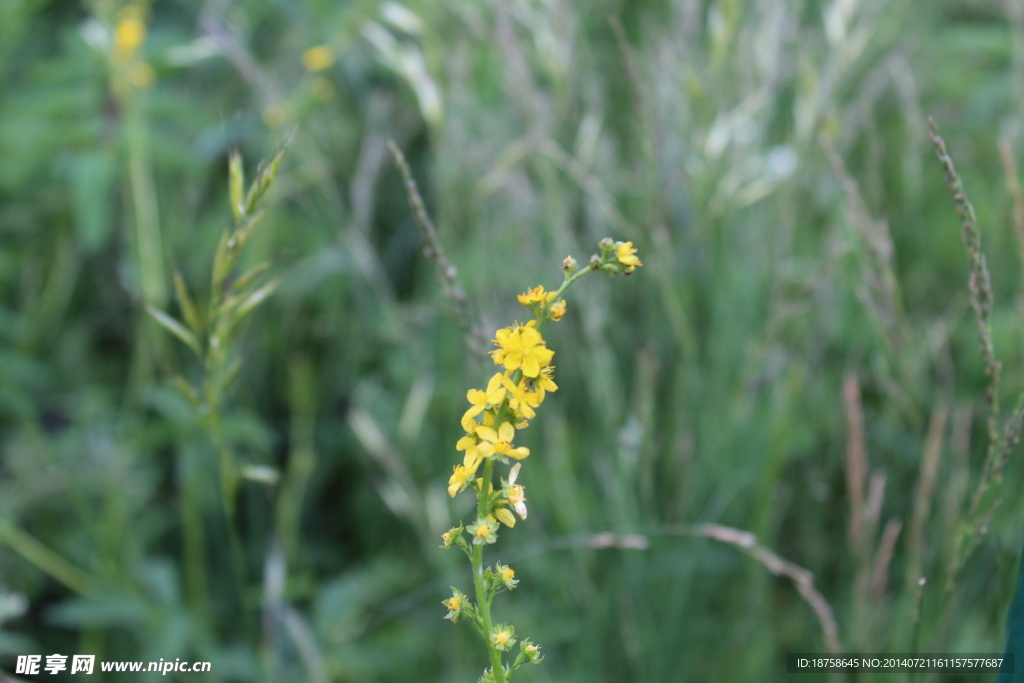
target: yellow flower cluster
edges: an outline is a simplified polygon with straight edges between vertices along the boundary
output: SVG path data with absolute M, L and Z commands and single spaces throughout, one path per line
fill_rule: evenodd
M 497 348 L 491 352 L 492 360 L 504 370 L 494 374 L 484 389 L 471 389 L 466 393 L 470 406 L 462 417 L 461 424 L 466 433 L 456 444 L 456 449 L 464 453 L 463 464 L 455 466 L 448 485 L 448 493 L 453 497 L 471 483 L 481 463 L 491 457 L 507 463 L 508 459 L 521 460 L 530 455 L 529 448 L 513 446 L 516 430 L 525 428 L 548 393 L 558 389 L 553 379 L 553 351 L 549 350 L 537 326 L 537 319 L 524 324 L 518 324 L 496 331 L 493 341 Z M 515 517 L 507 507 L 512 508 L 524 520 L 527 516 L 524 487 L 515 483 L 520 467 L 516 464 L 502 490 L 503 495 L 494 514 L 497 519 L 508 526 L 515 526 Z M 565 300 L 556 301 L 556 292 L 546 292 L 539 285 L 518 296 L 519 301 L 537 314 L 553 320 L 559 320 L 565 312 Z
M 476 522 L 453 528 L 442 536 L 442 549 L 458 545 L 466 554 L 472 565 L 477 602 L 473 604 L 453 588 L 453 597 L 443 602 L 449 611 L 446 618 L 455 621 L 464 615 L 471 620 L 486 640 L 491 664 L 480 682 L 505 683 L 524 662 L 541 662 L 540 648 L 529 640 L 520 641 L 520 652 L 511 666 L 502 663 L 502 654 L 517 644 L 514 626 L 493 623 L 490 606 L 496 593 L 514 589 L 519 582 L 513 569 L 500 563 L 485 571 L 482 562 L 485 547 L 497 541 L 499 524 L 514 527 L 517 517 L 527 519 L 525 487 L 517 483 L 523 460 L 531 454 L 529 448 L 513 445 L 517 431 L 526 428 L 549 392 L 555 392 L 553 351 L 548 348 L 540 330 L 547 321 L 559 321 L 566 312 L 566 301 L 560 297 L 571 285 L 587 273 L 602 272 L 609 276 L 632 273 L 642 264 L 632 243 L 605 238 L 598 243 L 599 249 L 582 268 L 571 255 L 562 261 L 563 282 L 556 291 L 548 292 L 540 285 L 518 295 L 518 301 L 529 309 L 536 319 L 495 331 L 491 358 L 499 370 L 492 375 L 484 388 L 468 390 L 466 397 L 469 404 L 460 421 L 465 434 L 456 442 L 456 450 L 464 453 L 462 463 L 455 466 L 447 486 L 450 497 L 470 487 L 477 495 Z M 494 461 L 512 465 L 507 478 L 500 477 L 500 487 L 493 483 Z
M 151 66 L 139 57 L 139 52 L 146 38 L 145 9 L 139 4 L 130 4 L 118 13 L 111 46 L 110 57 L 112 63 L 118 70 L 118 81 L 122 80 L 132 87 L 142 89 L 150 86 L 156 77 Z

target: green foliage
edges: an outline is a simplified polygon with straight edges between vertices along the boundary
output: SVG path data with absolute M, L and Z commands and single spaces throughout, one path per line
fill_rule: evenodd
M 1023 212 L 1013 161 L 1023 159 L 1024 18 L 1015 3 L 727 0 L 472 3 L 455 0 L 190 2 L 162 0 L 139 9 L 145 40 L 118 58 L 116 26 L 128 17 L 120 0 L 0 1 L 0 667 L 9 670 L 15 653 L 95 653 L 100 660 L 209 659 L 212 680 L 474 681 L 486 665 L 471 629 L 450 628 L 439 602 L 470 578 L 455 557 L 436 548 L 451 521 L 474 522 L 470 502 L 445 496 L 466 393 L 490 367 L 462 330 L 495 330 L 527 317 L 514 295 L 558 276 L 557 262 L 608 235 L 635 243 L 645 263 L 642 276 L 580 287 L 561 324 L 545 329 L 561 389 L 523 439 L 536 477 L 524 471 L 532 522 L 487 549 L 531 589 L 509 594 L 500 617 L 543 645 L 544 666 L 521 669 L 515 681 L 742 681 L 782 678 L 786 653 L 828 649 L 806 585 L 828 601 L 847 651 L 999 652 L 1017 571 L 1024 516 L 1022 451 L 1014 447 L 982 509 L 993 512 L 947 592 L 947 578 L 987 456 L 989 406 L 960 227 L 926 131 L 934 115 L 973 204 L 992 285 L 991 344 L 1001 364 L 998 425 L 1006 424 L 1024 382 Z M 452 271 L 439 282 L 387 144 L 403 149 Z M 302 53 L 325 45 L 334 59 L 322 70 L 306 71 Z M 457 285 L 468 299 L 455 310 L 482 320 L 456 320 L 445 294 Z M 277 171 L 269 189 L 250 160 Z

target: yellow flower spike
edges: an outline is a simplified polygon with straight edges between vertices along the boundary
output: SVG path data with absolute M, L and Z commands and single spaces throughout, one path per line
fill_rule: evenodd
M 321 71 L 331 66 L 335 60 L 335 53 L 333 49 L 325 45 L 321 45 L 307 49 L 302 56 L 302 64 L 308 71 L 313 72 Z
M 497 454 L 520 460 L 528 456 L 530 452 L 528 448 L 523 447 L 513 448 L 511 442 L 514 438 L 515 430 L 511 423 L 504 421 L 496 432 L 492 427 L 478 426 L 476 432 L 481 441 L 478 447 L 478 452 L 491 451 L 486 457 Z
M 643 265 L 642 261 L 636 256 L 637 249 L 633 247 L 633 242 L 618 242 L 615 247 L 615 254 L 618 261 L 627 267 L 623 270 L 628 274 L 634 271 L 636 267 Z
M 465 431 L 471 433 L 475 430 L 477 424 L 475 417 L 489 407 L 497 407 L 505 400 L 506 392 L 503 383 L 505 378 L 503 374 L 497 372 L 489 381 L 485 391 L 470 389 L 467 393 L 467 399 L 472 405 L 464 414 L 461 422 Z

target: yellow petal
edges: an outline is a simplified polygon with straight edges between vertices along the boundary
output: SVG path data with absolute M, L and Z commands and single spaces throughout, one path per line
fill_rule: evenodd
M 478 425 L 475 430 L 476 434 L 483 440 L 493 443 L 498 441 L 498 435 L 493 428 L 482 425 Z
M 514 527 L 516 522 L 515 517 L 507 508 L 503 507 L 496 510 L 495 515 L 499 521 L 503 523 L 510 528 Z
M 511 442 L 514 437 L 515 431 L 512 425 L 508 422 L 503 422 L 499 428 L 497 436 L 498 440 Z

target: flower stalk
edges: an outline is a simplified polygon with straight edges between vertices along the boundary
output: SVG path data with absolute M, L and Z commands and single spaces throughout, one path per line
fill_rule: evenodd
M 615 242 L 607 237 L 582 270 L 571 256 L 562 261 L 563 281 L 557 290 L 548 292 L 540 285 L 520 294 L 517 299 L 535 316 L 533 320 L 498 330 L 492 342 L 498 347 L 489 352 L 494 364 L 503 368 L 490 378 L 485 388 L 467 391 L 469 405 L 460 422 L 466 434 L 456 443 L 456 450 L 464 453 L 462 464 L 455 466 L 447 487 L 451 497 L 468 488 L 476 492 L 476 520 L 468 526 L 459 525 L 443 535 L 443 549 L 458 545 L 470 560 L 476 604 L 454 587 L 452 597 L 442 603 L 448 608 L 447 618 L 454 622 L 465 617 L 475 625 L 484 640 L 490 664 L 479 683 L 507 683 L 522 664 L 540 662 L 539 647 L 528 640 L 517 641 L 513 625 L 495 623 L 491 609 L 495 595 L 505 590 L 513 590 L 519 582 L 513 569 L 500 563 L 491 568 L 484 565 L 484 548 L 496 542 L 501 524 L 513 529 L 517 518 L 527 520 L 525 487 L 517 482 L 524 461 L 530 454 L 529 448 L 512 445 L 518 431 L 526 428 L 548 393 L 558 390 L 553 378 L 553 351 L 548 349 L 540 330 L 547 322 L 560 320 L 566 312 L 566 301 L 562 297 L 568 288 L 588 273 L 600 271 L 611 276 L 630 273 L 642 264 L 631 242 Z M 512 466 L 496 488 L 493 479 L 497 464 Z M 504 663 L 503 655 L 519 642 L 519 652 L 510 665 Z

